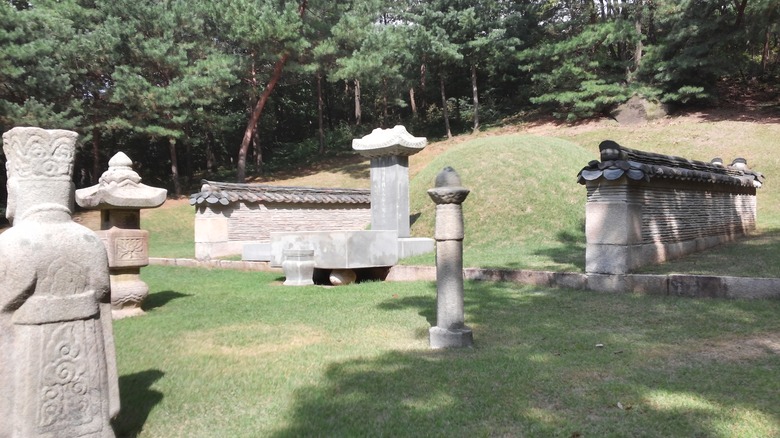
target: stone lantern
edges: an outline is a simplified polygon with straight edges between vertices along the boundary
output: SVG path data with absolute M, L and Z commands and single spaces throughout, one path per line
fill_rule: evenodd
M 167 190 L 148 186 L 140 183 L 141 178 L 132 168 L 132 160 L 125 154 L 119 151 L 109 162 L 109 169 L 100 177 L 99 184 L 75 191 L 76 201 L 80 207 L 91 209 L 99 209 L 101 213 L 101 230 L 96 232 L 104 243 L 108 256 L 111 285 L 111 302 L 113 319 L 117 319 L 144 314 L 141 305 L 148 294 L 148 287 L 140 278 L 140 268 L 148 265 L 148 231 L 140 229 L 140 209 L 157 207 L 163 204 L 167 196 Z

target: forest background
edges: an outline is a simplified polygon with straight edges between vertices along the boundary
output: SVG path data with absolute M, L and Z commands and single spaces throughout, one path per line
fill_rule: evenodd
M 95 184 L 115 152 L 127 152 L 147 184 L 166 186 L 172 195 L 186 194 L 202 178 L 247 181 L 250 177 L 351 152 L 351 140 L 376 128 L 404 124 L 415 135 L 437 139 L 546 114 L 570 121 L 606 114 L 635 94 L 679 108 L 727 105 L 725 95 L 777 95 L 780 75 L 780 0 L 398 0 L 0 0 L 0 133 L 17 126 L 71 129 L 81 134 L 74 179 L 78 187 Z M 4 169 L 0 171 L 0 187 L 5 188 Z

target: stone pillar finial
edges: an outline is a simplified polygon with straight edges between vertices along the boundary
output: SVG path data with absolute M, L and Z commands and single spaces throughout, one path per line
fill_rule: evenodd
M 140 208 L 156 208 L 165 202 L 167 190 L 141 184 L 141 178 L 132 168 L 132 161 L 124 152 L 119 152 L 110 159 L 108 170 L 102 174 L 97 185 L 82 189 L 76 191 L 76 201 L 81 207 L 101 210 L 101 230 L 97 233 L 104 243 L 107 251 L 111 276 L 111 294 L 112 312 L 114 319 L 143 314 L 142 303 L 148 295 L 148 286 L 140 278 L 140 268 L 148 264 L 148 231 L 140 229 Z
M 429 328 L 429 339 L 431 348 L 468 347 L 473 344 L 472 330 L 464 324 L 463 250 L 464 224 L 461 204 L 464 202 L 470 191 L 462 186 L 460 178 L 456 171 L 450 167 L 446 167 L 436 176 L 434 188 L 428 190 L 428 194 L 436 204 L 436 212 L 434 237 L 436 241 L 437 293 L 437 315 L 436 326 Z

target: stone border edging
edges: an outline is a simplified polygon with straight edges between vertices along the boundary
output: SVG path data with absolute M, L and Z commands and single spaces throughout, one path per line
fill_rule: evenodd
M 655 295 L 706 298 L 747 299 L 780 299 L 780 278 L 759 278 L 673 274 L 666 275 L 638 274 L 617 275 L 543 271 L 474 268 L 464 268 L 464 280 L 510 282 L 528 285 L 609 292 L 630 292 Z M 155 258 L 149 257 L 149 265 L 193 267 L 253 271 L 265 271 L 282 272 L 280 268 L 271 267 L 268 262 L 216 260 L 201 261 L 193 259 L 177 258 Z M 394 282 L 413 281 L 436 281 L 436 268 L 432 266 L 415 266 L 398 265 L 391 267 L 385 280 Z
M 605 274 L 589 274 L 570 272 L 561 272 L 472 268 L 464 268 L 464 278 L 468 280 L 485 281 L 506 281 L 529 285 L 609 292 L 630 292 L 655 295 L 706 298 L 749 299 L 780 299 L 780 278 L 758 278 L 677 274 L 662 275 L 642 274 L 609 275 Z M 412 281 L 419 280 L 436 281 L 436 268 L 427 266 L 408 266 L 398 265 L 390 268 L 386 281 Z
M 220 260 L 216 259 L 212 260 L 200 260 L 184 258 L 165 258 L 149 257 L 149 265 L 190 267 L 207 268 L 240 270 L 249 271 L 275 271 L 282 272 L 280 268 L 274 268 L 270 266 L 269 262 Z

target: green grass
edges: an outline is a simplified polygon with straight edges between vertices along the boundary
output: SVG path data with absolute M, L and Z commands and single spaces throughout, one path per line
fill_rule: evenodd
M 472 191 L 462 205 L 465 225 L 464 252 L 464 264 L 468 266 L 580 271 L 584 270 L 584 188 L 576 183 L 576 173 L 594 156 L 577 145 L 560 139 L 525 135 L 502 136 L 481 138 L 459 144 L 438 156 L 410 182 L 410 211 L 413 216 L 419 215 L 412 228 L 412 235 L 432 237 L 436 208 L 425 191 L 432 187 L 436 174 L 446 166 L 452 166 L 461 176 L 463 185 Z M 433 255 L 404 261 L 410 264 L 433 263 Z
M 141 228 L 150 231 L 149 244 L 149 256 L 154 257 L 185 258 L 193 258 L 195 253 L 194 244 L 194 226 L 195 208 L 186 202 L 176 202 L 175 205 L 149 210 L 142 210 L 141 223 Z
M 465 321 L 474 329 L 475 348 L 455 351 L 430 351 L 427 346 L 427 330 L 435 320 L 435 287 L 433 283 L 366 283 L 336 288 L 281 286 L 279 274 L 149 266 L 141 272 L 151 291 L 145 317 L 115 321 L 115 329 L 123 409 L 116 423 L 118 436 L 159 437 L 440 436 L 597 436 L 602 437 L 645 436 L 767 437 L 780 435 L 780 380 L 776 379 L 780 361 L 780 301 L 698 300 L 532 288 L 500 283 L 466 283 Z

